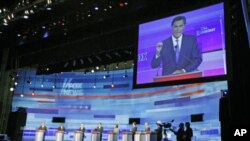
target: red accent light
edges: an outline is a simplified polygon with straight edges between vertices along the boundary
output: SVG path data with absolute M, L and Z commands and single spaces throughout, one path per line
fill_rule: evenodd
M 124 3 L 119 3 L 120 8 L 121 7 L 124 7 Z

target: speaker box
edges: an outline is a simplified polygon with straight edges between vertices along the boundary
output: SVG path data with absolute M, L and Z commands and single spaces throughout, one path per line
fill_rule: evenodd
M 27 113 L 25 108 L 20 108 L 15 112 L 11 112 L 9 115 L 7 130 L 7 133 L 9 137 L 13 140 L 17 141 L 21 141 L 22 140 L 22 136 L 23 130 L 20 128 L 26 125 Z

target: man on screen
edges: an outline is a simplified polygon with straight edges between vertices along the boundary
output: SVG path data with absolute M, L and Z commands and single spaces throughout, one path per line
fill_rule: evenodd
M 156 52 L 154 56 L 153 57 L 151 64 L 152 68 L 156 68 L 160 66 L 161 62 L 162 64 L 162 75 L 180 74 L 181 73 L 190 72 L 196 70 L 201 63 L 202 61 L 202 57 L 201 52 L 198 46 L 197 40 L 195 36 L 183 34 L 186 22 L 186 18 L 183 16 L 176 16 L 172 21 L 172 36 L 166 39 L 161 42 L 158 42 L 156 46 Z

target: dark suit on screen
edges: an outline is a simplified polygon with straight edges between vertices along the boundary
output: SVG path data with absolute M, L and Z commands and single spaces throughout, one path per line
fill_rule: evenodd
M 187 72 L 190 72 L 196 70 L 199 65 L 200 65 L 202 61 L 202 57 L 200 49 L 199 49 L 197 41 L 195 37 L 190 35 L 187 35 L 183 34 L 180 52 L 179 55 L 178 63 L 176 63 L 176 57 L 174 48 L 175 48 L 173 44 L 172 37 L 170 37 L 163 41 L 163 45 L 162 50 L 159 57 L 153 56 L 151 64 L 152 68 L 156 68 L 160 66 L 161 62 L 162 64 L 162 75 L 168 75 L 172 74 L 175 70 L 179 70 L 183 69 Z

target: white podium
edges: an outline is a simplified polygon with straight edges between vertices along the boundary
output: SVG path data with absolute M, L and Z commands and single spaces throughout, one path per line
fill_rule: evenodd
M 74 141 L 82 141 L 83 136 L 83 132 L 79 131 L 75 131 L 74 134 Z
M 100 133 L 95 131 L 94 130 L 91 134 L 91 141 L 100 141 Z
M 123 132 L 122 135 L 122 141 L 132 141 L 132 133 L 130 132 Z
M 43 141 L 44 136 L 45 134 L 45 130 L 36 130 L 36 132 L 35 141 Z
M 56 131 L 56 137 L 55 141 L 63 141 L 64 135 L 64 131 Z
M 113 132 L 109 132 L 108 135 L 108 141 L 118 141 L 118 134 Z
M 157 136 L 156 133 L 152 132 L 145 132 L 145 140 L 143 141 L 156 141 L 157 140 Z
M 145 133 L 143 132 L 136 132 L 135 135 L 135 141 L 145 141 Z

